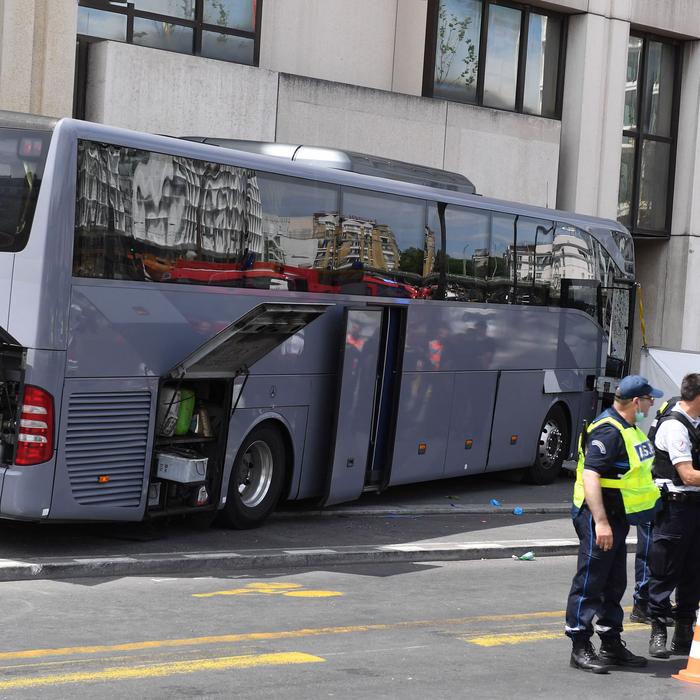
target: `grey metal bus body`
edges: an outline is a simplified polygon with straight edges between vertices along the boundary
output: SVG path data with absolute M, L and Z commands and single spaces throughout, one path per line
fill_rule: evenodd
M 536 479 L 550 481 L 573 446 L 580 421 L 592 417 L 597 399 L 596 384 L 610 362 L 619 376 L 628 354 L 621 328 L 627 329 L 634 278 L 631 237 L 618 223 L 341 171 L 285 162 L 281 159 L 66 119 L 47 126 L 45 163 L 30 234 L 24 245 L 0 251 L 0 378 L 0 517 L 36 520 L 136 520 L 170 514 L 220 511 L 235 527 L 258 525 L 280 499 L 319 499 L 326 505 L 356 498 L 365 489 L 536 465 Z M 235 264 L 185 259 L 163 261 L 136 236 L 125 237 L 122 231 L 149 228 L 166 251 L 170 220 L 158 202 L 175 201 L 174 182 L 184 203 L 211 201 L 213 192 L 172 176 L 172 162 L 191 174 L 215 163 L 218 178 L 248 178 L 246 203 L 216 205 L 219 218 L 240 204 L 245 236 L 264 198 L 262 182 L 307 184 L 334 190 L 354 206 L 363 201 L 423 207 L 426 247 L 422 264 L 426 282 L 415 272 L 369 271 L 355 260 L 340 270 L 289 272 L 281 262 L 265 266 L 241 242 Z M 504 236 L 503 250 L 482 264 L 480 254 L 449 256 L 452 211 L 506 220 L 506 228 L 492 224 L 488 240 Z M 186 388 L 196 406 L 185 435 L 163 434 L 165 395 L 183 397 Z M 367 239 L 386 259 L 403 254 L 379 220 L 352 210 L 346 220 L 367 227 Z M 542 304 L 543 282 L 537 279 L 538 255 L 552 269 L 559 264 L 555 306 Z M 157 197 L 147 182 L 131 183 L 150 154 L 165 173 Z M 610 293 L 604 292 L 580 241 L 609 265 Z M 265 255 L 271 254 L 273 237 L 295 217 L 268 216 Z M 201 218 L 192 257 L 203 249 L 204 232 L 214 242 L 221 229 Z M 534 235 L 534 244 L 507 243 L 507 225 L 517 238 L 521 220 Z M 142 203 L 132 209 L 119 190 L 126 187 Z M 183 472 L 172 479 L 166 470 L 173 455 Z M 561 270 L 588 269 L 579 279 L 562 277 Z M 354 246 L 339 234 L 333 245 L 352 252 Z M 198 463 L 206 463 L 206 477 L 191 476 Z M 27 399 L 26 387 L 38 388 L 36 405 Z M 292 241 L 299 256 L 308 239 Z M 125 173 L 123 153 L 136 165 Z M 333 225 L 314 214 L 314 225 Z M 611 352 L 611 330 L 619 336 Z M 228 184 L 215 194 L 230 194 Z

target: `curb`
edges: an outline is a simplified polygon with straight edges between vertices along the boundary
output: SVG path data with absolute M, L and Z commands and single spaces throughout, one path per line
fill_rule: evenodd
M 401 505 L 391 506 L 348 506 L 323 509 L 287 510 L 277 511 L 271 514 L 270 519 L 292 519 L 304 517 L 330 517 L 412 515 L 446 515 L 450 514 L 471 515 L 514 515 L 513 509 L 517 507 L 522 509 L 522 514 L 554 514 L 571 515 L 571 502 L 559 503 L 522 505 L 514 503 L 509 505 L 505 503 L 500 506 L 484 505 L 463 505 L 450 502 L 448 505 L 410 506 Z
M 0 560 L 0 582 L 95 577 L 120 577 L 149 575 L 218 574 L 225 575 L 250 569 L 303 568 L 354 564 L 447 561 L 463 561 L 489 559 L 510 559 L 531 550 L 536 557 L 576 555 L 579 544 L 577 539 L 533 540 L 458 543 L 396 544 L 377 546 L 347 546 L 328 548 L 278 550 L 246 550 L 239 552 L 209 552 L 93 558 L 66 558 L 51 560 Z M 636 540 L 631 538 L 627 540 L 627 552 L 635 552 Z

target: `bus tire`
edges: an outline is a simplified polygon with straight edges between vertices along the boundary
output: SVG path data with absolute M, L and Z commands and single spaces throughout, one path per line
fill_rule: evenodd
M 569 429 L 565 414 L 561 407 L 553 406 L 545 418 L 540 431 L 535 462 L 527 471 L 526 476 L 529 483 L 540 485 L 552 484 L 559 475 L 567 451 L 569 440 Z
M 229 481 L 226 504 L 220 514 L 224 525 L 237 529 L 248 529 L 260 526 L 278 504 L 285 481 L 286 463 L 285 445 L 278 429 L 268 423 L 255 428 L 247 437 L 241 446 L 233 465 Z

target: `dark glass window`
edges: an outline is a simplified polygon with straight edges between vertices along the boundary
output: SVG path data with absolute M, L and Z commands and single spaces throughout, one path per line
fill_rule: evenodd
M 85 41 L 95 38 L 112 39 L 182 53 L 198 55 L 257 66 L 259 51 L 259 22 L 263 0 L 137 0 L 118 2 L 106 0 L 78 0 L 78 36 Z
M 127 29 L 127 19 L 125 15 L 118 15 L 113 12 L 86 7 L 79 7 L 78 16 L 77 34 L 86 36 L 121 41 L 126 41 Z
M 262 210 L 262 244 L 260 249 L 262 261 L 283 266 L 281 270 L 288 281 L 287 287 L 298 291 L 339 292 L 337 285 L 328 270 L 327 260 L 332 256 L 339 219 L 338 212 L 339 188 L 333 185 L 264 173 L 259 173 L 258 180 Z
M 494 0 L 429 0 L 428 21 L 423 91 L 425 95 L 531 114 L 559 118 L 561 111 L 561 92 L 563 76 L 565 17 L 536 8 Z
M 561 17 L 530 12 L 529 17 L 523 99 L 523 111 L 534 115 L 553 116 L 558 114 L 557 100 L 560 66 L 563 61 L 561 50 L 563 38 L 562 34 L 564 21 Z
M 515 225 L 516 217 L 510 214 L 492 213 L 491 218 L 491 232 L 487 276 L 486 301 L 496 303 L 513 303 L 513 288 L 515 256 Z
M 678 105 L 679 97 L 680 53 L 677 44 L 642 35 L 631 35 L 628 43 L 627 74 L 618 202 L 618 219 L 636 235 L 670 235 Z
M 128 148 L 80 141 L 78 152 L 78 172 L 73 272 L 76 276 L 113 279 L 245 286 L 246 273 L 253 270 L 263 248 L 263 234 L 260 192 L 255 172 L 242 168 Z
M 26 245 L 29 237 L 42 178 L 51 135 L 47 132 L 8 128 L 1 128 L 0 133 L 0 251 L 15 252 L 22 250 Z
M 336 231 L 334 245 L 325 255 L 323 266 L 337 271 L 342 292 L 375 296 L 418 297 L 425 277 L 430 277 L 435 263 L 436 236 L 426 227 L 425 201 L 349 188 L 342 188 L 341 216 Z
M 553 244 L 552 291 L 554 297 L 559 297 L 561 306 L 579 309 L 598 320 L 598 301 L 600 282 L 598 278 L 599 270 L 596 242 L 589 233 L 573 226 L 559 223 L 555 228 Z
M 554 225 L 551 221 L 545 221 L 523 217 L 518 217 L 516 228 L 517 232 L 515 272 L 516 281 L 515 298 L 516 303 L 532 305 L 548 305 L 550 301 L 550 291 L 552 272 Z
M 433 276 L 437 257 L 435 238 L 427 232 L 424 201 L 347 188 L 342 194 L 342 210 L 339 214 L 340 187 L 331 184 L 276 175 L 233 166 L 91 142 L 79 142 L 73 274 L 80 277 L 195 284 L 281 290 L 413 298 L 423 294 L 423 280 Z
M 504 6 L 492 5 L 488 13 L 487 38 L 484 73 L 483 105 L 513 111 L 515 106 L 522 14 L 520 10 Z
M 446 271 L 446 285 L 445 298 L 449 300 L 468 301 L 485 301 L 485 296 L 489 254 L 490 224 L 491 214 L 487 211 L 449 205 L 445 209 L 446 247 L 445 263 Z M 433 204 L 428 208 L 428 230 L 433 233 L 439 250 L 440 244 L 440 225 L 437 205 Z

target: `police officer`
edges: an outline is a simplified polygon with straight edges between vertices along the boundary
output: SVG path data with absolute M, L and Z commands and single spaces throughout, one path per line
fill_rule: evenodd
M 664 411 L 658 419 L 654 436 L 656 455 L 654 474 L 662 489 L 663 509 L 658 513 L 653 531 L 650 555 L 650 575 L 648 611 L 652 626 L 649 649 L 650 656 L 659 658 L 668 658 L 666 620 L 671 614 L 670 594 L 676 587 L 675 627 L 670 652 L 688 655 L 693 637 L 693 628 L 700 596 L 700 444 L 700 374 L 694 373 L 684 376 L 681 385 L 681 398 L 668 412 Z
M 571 667 L 606 674 L 610 666 L 646 666 L 647 660 L 631 653 L 621 639 L 623 612 L 620 602 L 626 587 L 626 539 L 630 524 L 651 521 L 660 493 L 650 474 L 655 450 L 646 436 L 636 425 L 649 411 L 653 403 L 663 393 L 652 387 L 644 377 L 632 374 L 622 379 L 616 392 L 613 406 L 602 413 L 581 435 L 572 513 L 574 525 L 580 541 L 576 574 L 573 579 L 566 610 L 566 634 L 572 639 L 573 647 L 570 662 Z M 601 638 L 600 654 L 596 653 L 591 641 L 594 617 L 598 617 L 594 628 Z

